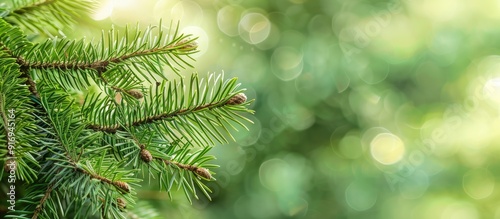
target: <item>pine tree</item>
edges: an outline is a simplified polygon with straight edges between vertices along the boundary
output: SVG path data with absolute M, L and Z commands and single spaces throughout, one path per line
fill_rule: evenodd
M 112 28 L 96 40 L 78 39 L 74 40 L 61 37 L 61 30 L 75 24 L 75 17 L 92 10 L 92 1 L 54 0 L 15 0 L 0 5 L 0 146 L 0 157 L 5 167 L 1 172 L 2 189 L 7 195 L 7 202 L 2 201 L 0 210 L 10 218 L 155 218 L 155 211 L 136 198 L 140 181 L 155 181 L 159 185 L 157 189 L 169 193 L 180 188 L 189 201 L 202 193 L 209 198 L 210 189 L 206 185 L 207 181 L 215 180 L 211 169 L 217 166 L 209 163 L 215 158 L 208 153 L 216 144 L 227 143 L 232 131 L 242 128 L 246 129 L 245 123 L 252 122 L 243 116 L 253 111 L 247 109 L 249 102 L 235 79 L 224 79 L 220 73 L 201 78 L 196 74 L 186 77 L 179 72 L 191 66 L 192 56 L 197 50 L 196 37 L 179 33 L 177 24 L 165 28 L 162 23 L 142 29 L 138 26 L 120 31 Z M 167 76 L 172 71 L 176 77 Z

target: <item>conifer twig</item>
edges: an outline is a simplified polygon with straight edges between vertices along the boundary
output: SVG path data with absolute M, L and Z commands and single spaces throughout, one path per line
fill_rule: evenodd
M 196 49 L 196 46 L 188 44 L 183 47 L 179 47 L 183 41 L 173 44 L 169 44 L 162 47 L 143 50 L 134 52 L 120 56 L 107 59 L 92 61 L 94 62 L 83 63 L 75 61 L 71 62 L 56 61 L 54 62 L 31 62 L 25 59 L 21 56 L 12 56 L 17 59 L 17 63 L 22 67 L 33 69 L 48 69 L 71 70 L 82 70 L 91 69 L 96 71 L 100 74 L 106 71 L 107 67 L 111 64 L 116 64 L 127 60 L 132 58 L 151 55 L 160 52 L 165 53 L 177 50 L 185 52 L 187 51 Z
M 26 78 L 26 83 L 28 86 L 28 88 L 32 95 L 36 97 L 38 99 L 40 99 L 40 95 L 37 90 L 36 85 L 36 84 L 32 78 L 27 71 L 28 70 L 22 69 L 21 70 L 22 74 L 21 76 L 25 78 Z
M 55 183 L 51 183 L 47 188 L 44 194 L 44 195 L 37 206 L 36 207 L 34 213 L 32 217 L 32 219 L 37 219 L 39 214 L 43 208 L 44 203 L 45 203 L 52 191 L 54 184 Z
M 181 169 L 190 171 L 191 172 L 195 173 L 200 176 L 206 179 L 212 179 L 212 177 L 208 169 L 200 167 L 193 165 L 185 164 L 174 161 L 156 157 L 153 158 L 165 163 L 166 166 L 174 165 Z
M 217 102 L 207 104 L 199 106 L 193 109 L 188 108 L 184 108 L 179 110 L 175 112 L 167 113 L 163 113 L 148 117 L 139 119 L 140 120 L 135 121 L 131 124 L 124 125 L 124 127 L 139 126 L 145 124 L 150 124 L 162 120 L 166 120 L 191 113 L 195 113 L 199 111 L 206 110 L 206 109 L 210 110 L 214 108 L 222 107 L 229 103 L 222 100 Z M 103 126 L 95 124 L 91 124 L 87 127 L 96 131 L 101 131 L 109 133 L 114 133 L 117 131 L 123 131 L 124 129 L 120 124 L 113 125 Z

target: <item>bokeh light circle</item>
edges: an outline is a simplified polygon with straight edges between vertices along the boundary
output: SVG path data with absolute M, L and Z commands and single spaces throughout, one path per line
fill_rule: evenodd
M 234 5 L 227 5 L 219 10 L 217 13 L 217 23 L 220 30 L 225 34 L 229 36 L 237 36 L 239 33 L 238 28 L 241 15 L 245 9 L 242 7 Z
M 241 38 L 247 42 L 251 44 L 257 44 L 263 42 L 269 35 L 271 31 L 271 23 L 268 18 L 260 13 L 254 12 L 245 14 L 239 23 L 239 33 Z
M 153 2 L 147 1 L 123 0 L 118 1 L 114 0 L 112 7 L 112 12 L 110 16 L 111 20 L 115 26 L 121 26 L 127 24 L 133 26 L 137 23 L 141 23 L 145 21 L 140 18 L 144 18 L 144 14 L 148 14 L 152 7 L 154 7 Z
M 479 213 L 476 207 L 472 204 L 468 202 L 457 201 L 450 204 L 446 207 L 441 215 L 440 219 L 478 219 L 479 217 Z
M 302 72 L 303 68 L 303 56 L 301 52 L 291 47 L 278 47 L 273 53 L 271 60 L 271 64 L 273 72 L 278 78 L 284 81 L 288 81 L 294 79 L 299 76 Z
M 265 40 L 258 44 L 255 44 L 255 45 L 258 49 L 265 50 L 271 49 L 275 47 L 280 41 L 281 37 L 281 33 L 279 27 L 271 23 L 271 28 L 270 32 L 268 36 Z
M 113 11 L 114 5 L 114 1 L 112 0 L 109 0 L 105 1 L 101 1 L 98 6 L 94 12 L 91 16 L 94 20 L 103 20 L 111 16 Z
M 373 207 L 377 201 L 378 195 L 375 188 L 369 184 L 359 180 L 358 180 L 351 183 L 347 188 L 345 192 L 345 196 L 347 204 L 353 209 L 357 211 L 365 211 Z
M 233 209 L 238 219 L 239 218 L 271 218 L 276 217 L 279 213 L 279 209 L 276 202 L 273 200 L 272 193 L 259 191 L 254 191 L 254 194 L 250 195 L 244 195 L 240 197 L 235 201 L 233 205 Z M 259 209 L 257 212 L 254 208 Z M 252 205 L 252 208 L 247 207 Z
M 314 113 L 309 109 L 308 108 L 301 105 L 295 104 L 291 104 L 288 106 L 283 108 L 283 112 L 286 116 L 285 121 L 290 127 L 298 131 L 306 130 L 308 128 L 312 126 L 315 122 L 316 121 Z
M 379 83 L 383 81 L 388 77 L 390 69 L 389 65 L 385 63 L 377 62 L 379 63 L 370 63 L 367 67 L 357 71 L 359 78 L 368 84 L 375 84 Z
M 475 199 L 483 199 L 489 197 L 493 193 L 495 186 L 495 182 L 493 174 L 489 170 L 482 168 L 478 168 L 480 169 L 471 170 L 466 173 L 463 177 L 463 188 L 466 194 Z
M 255 144 L 258 140 L 261 134 L 262 128 L 261 122 L 260 122 L 258 118 L 252 115 L 248 115 L 247 118 L 251 119 L 253 122 L 249 131 L 245 132 L 237 132 L 233 134 L 236 141 L 240 146 L 249 146 Z
M 308 201 L 304 199 L 300 198 L 299 199 L 293 200 L 289 200 L 281 202 L 280 208 L 283 214 L 284 214 L 289 217 L 304 217 L 307 213 L 309 205 Z
M 484 96 L 490 100 L 496 103 L 500 103 L 500 78 L 495 78 L 488 80 L 485 84 L 483 90 Z
M 398 183 L 401 196 L 408 199 L 415 199 L 419 198 L 423 196 L 427 190 L 430 184 L 429 181 L 429 177 L 427 173 L 421 170 L 417 170 L 413 172 L 413 174 L 409 176 L 402 181 Z
M 259 171 L 260 180 L 262 185 L 263 185 L 270 190 L 275 191 L 279 191 L 284 189 L 282 185 L 287 178 L 287 172 L 289 171 L 290 167 L 287 162 L 281 159 L 271 159 L 261 164 Z
M 251 82 L 256 84 L 267 76 L 266 74 L 268 70 L 269 64 L 268 60 L 264 56 L 260 55 L 256 55 L 255 53 L 243 53 L 237 56 L 232 63 L 234 69 L 238 69 L 239 71 L 237 77 L 242 81 L 249 83 Z
M 341 154 L 348 158 L 353 159 L 359 158 L 362 154 L 363 153 L 361 141 L 360 137 L 355 135 L 347 135 L 339 141 L 339 150 Z
M 391 165 L 396 163 L 402 159 L 405 153 L 405 146 L 402 140 L 397 136 L 393 134 L 387 133 L 380 133 L 372 139 L 370 145 L 370 149 L 372 157 L 377 161 L 382 164 L 387 165 Z
M 203 10 L 197 2 L 189 0 L 178 1 L 160 0 L 155 5 L 153 13 L 156 19 L 162 19 L 169 22 L 173 20 L 175 22 L 180 21 L 185 24 L 198 24 L 202 22 L 204 18 Z

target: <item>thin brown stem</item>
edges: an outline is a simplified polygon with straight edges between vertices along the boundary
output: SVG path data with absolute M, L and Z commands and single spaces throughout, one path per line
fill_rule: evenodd
M 101 75 L 101 71 L 99 75 L 98 73 L 98 78 L 102 80 L 101 81 L 107 86 L 110 86 L 111 88 L 117 92 L 125 92 L 127 91 L 119 87 L 112 85 L 110 85 L 107 79 L 105 78 L 104 77 L 102 73 Z
M 162 162 L 166 165 L 168 166 L 170 165 L 174 165 L 181 169 L 190 171 L 191 172 L 195 173 L 200 176 L 207 179 L 211 179 L 212 177 L 208 169 L 200 167 L 193 165 L 185 164 L 174 161 L 156 157 L 153 158 Z
M 10 210 L 5 206 L 1 205 L 0 208 L 0 214 L 5 214 Z
M 71 165 L 78 171 L 86 175 L 90 176 L 90 178 L 99 180 L 100 181 L 111 185 L 122 190 L 126 193 L 130 192 L 130 189 L 127 183 L 120 181 L 113 181 L 105 177 L 101 176 L 97 174 L 91 173 L 86 170 L 82 168 L 77 166 L 76 163 L 75 163 L 71 161 Z
M 199 106 L 193 109 L 187 108 L 181 109 L 177 111 L 169 113 L 164 113 L 156 115 L 143 118 L 139 120 L 135 121 L 131 124 L 126 124 L 125 127 L 138 126 L 145 124 L 149 124 L 153 123 L 157 121 L 169 119 L 191 113 L 195 113 L 207 109 L 211 109 L 224 106 L 225 105 L 223 101 L 218 101 L 220 102 L 211 103 Z M 110 133 L 114 133 L 117 131 L 122 131 L 125 129 L 118 124 L 109 126 L 101 126 L 96 124 L 88 125 L 88 128 L 99 131 Z
M 27 78 L 26 83 L 31 94 L 35 96 L 38 99 L 40 99 L 40 95 L 36 87 L 36 84 L 33 79 L 29 74 L 27 69 L 21 69 L 22 75 L 20 76 Z
M 41 97 L 40 96 L 36 88 L 36 84 L 32 78 L 29 74 L 29 68 L 28 68 L 25 66 L 20 65 L 21 76 L 27 79 L 26 84 L 27 85 L 29 90 L 35 97 L 39 99 Z M 0 42 L 0 44 L 1 50 L 2 50 L 8 54 L 10 56 L 14 58 L 16 58 L 16 63 L 19 65 L 21 63 L 25 62 L 23 58 L 24 57 L 16 57 L 10 49 L 6 47 L 3 43 Z
M 107 68 L 109 64 L 114 63 L 119 63 L 135 57 L 145 56 L 153 54 L 159 52 L 166 52 L 178 49 L 176 44 L 170 44 L 163 47 L 158 48 L 154 48 L 141 51 L 134 52 L 117 57 L 111 58 L 107 60 L 97 60 L 93 62 L 89 63 L 65 62 L 30 62 L 25 60 L 21 57 L 17 57 L 17 62 L 20 66 L 29 68 L 34 69 L 59 69 L 63 70 L 76 69 L 91 69 L 95 70 L 100 74 L 104 72 Z
M 55 183 L 51 183 L 46 190 L 44 195 L 40 201 L 40 202 L 36 207 L 34 213 L 32 217 L 32 219 L 37 219 L 39 214 L 43 208 L 43 206 L 46 201 L 49 197 L 52 191 L 54 184 Z

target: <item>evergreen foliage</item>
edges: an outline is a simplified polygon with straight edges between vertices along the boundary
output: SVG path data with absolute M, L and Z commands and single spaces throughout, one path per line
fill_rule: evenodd
M 169 194 L 176 189 L 181 189 L 189 200 L 203 194 L 209 198 L 210 190 L 204 183 L 215 179 L 211 170 L 217 166 L 209 162 L 215 158 L 208 153 L 216 144 L 225 143 L 232 139 L 231 132 L 246 128 L 245 124 L 252 123 L 243 115 L 254 112 L 246 108 L 250 103 L 235 79 L 224 79 L 223 75 L 211 75 L 204 79 L 195 74 L 186 79 L 179 70 L 192 66 L 192 54 L 197 51 L 196 38 L 178 32 L 178 28 L 173 25 L 166 29 L 162 24 L 145 28 L 127 28 L 121 33 L 117 30 L 103 31 L 101 39 L 89 41 L 84 39 L 71 40 L 61 37 L 61 28 L 74 24 L 74 17 L 92 9 L 92 1 L 52 0 L 14 0 L 0 5 L 0 146 L 0 156 L 5 168 L 0 174 L 3 190 L 10 191 L 10 186 L 15 186 L 15 206 L 5 206 L 1 209 L 7 218 L 157 218 L 158 214 L 145 203 L 137 202 L 136 190 L 142 180 L 154 180 L 160 183 L 159 189 Z M 41 42 L 31 41 L 35 38 L 49 37 Z M 166 77 L 169 72 L 177 74 L 176 78 Z

